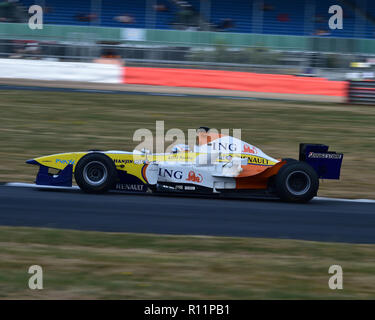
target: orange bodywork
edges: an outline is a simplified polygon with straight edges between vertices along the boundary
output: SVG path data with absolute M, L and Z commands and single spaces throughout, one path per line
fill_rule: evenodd
M 236 179 L 236 189 L 267 189 L 269 177 L 276 175 L 282 166 L 286 164 L 286 161 L 282 161 L 271 167 L 268 167 L 256 165 L 248 165 L 242 166 L 243 170 Z

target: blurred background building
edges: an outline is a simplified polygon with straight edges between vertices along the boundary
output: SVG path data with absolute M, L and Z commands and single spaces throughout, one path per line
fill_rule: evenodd
M 355 67 L 354 63 L 362 62 L 370 69 L 375 56 L 375 2 L 368 0 L 235 0 L 229 1 L 207 0 L 104 0 L 20 0 L 1 0 L 0 5 L 0 56 L 10 58 L 54 59 L 68 61 L 90 61 L 103 57 L 114 57 L 124 60 L 127 65 L 202 68 L 311 75 L 317 75 L 336 80 L 341 79 Z M 44 9 L 44 29 L 32 31 L 28 26 L 29 17 L 28 8 L 36 3 Z M 330 5 L 340 5 L 343 10 L 343 29 L 330 30 L 328 23 L 332 15 L 328 12 Z

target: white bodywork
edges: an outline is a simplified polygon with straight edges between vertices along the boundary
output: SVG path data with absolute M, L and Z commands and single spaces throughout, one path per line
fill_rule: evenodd
M 243 166 L 248 164 L 248 158 L 240 158 L 244 155 L 250 155 L 267 162 L 272 165 L 280 161 L 266 155 L 259 148 L 235 138 L 229 136 L 225 136 L 215 140 L 210 143 L 195 147 L 195 152 L 199 153 L 193 162 L 169 161 L 160 161 L 151 163 L 145 173 L 150 184 L 157 183 L 190 184 L 214 189 L 236 189 L 236 184 L 235 178 L 243 171 Z

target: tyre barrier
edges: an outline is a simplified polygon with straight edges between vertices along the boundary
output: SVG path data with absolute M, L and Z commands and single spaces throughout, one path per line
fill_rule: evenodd
M 348 103 L 357 104 L 364 104 L 375 105 L 375 81 L 373 80 L 350 80 L 348 84 Z

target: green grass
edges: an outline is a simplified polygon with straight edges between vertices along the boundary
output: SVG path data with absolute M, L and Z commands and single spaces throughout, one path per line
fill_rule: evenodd
M 375 184 L 374 166 L 375 162 L 375 108 L 371 106 L 356 106 L 335 104 L 294 102 L 230 100 L 210 98 L 167 97 L 153 96 L 97 94 L 17 91 L 0 91 L 0 181 L 18 181 L 33 182 L 35 175 L 35 168 L 24 164 L 24 160 L 38 156 L 61 152 L 82 151 L 90 149 L 109 149 L 132 150 L 140 142 L 133 142 L 133 133 L 141 127 L 155 131 L 155 120 L 165 120 L 165 131 L 171 128 L 181 128 L 187 135 L 187 129 L 193 129 L 203 125 L 215 128 L 241 128 L 243 139 L 259 147 L 266 153 L 274 157 L 298 157 L 298 143 L 303 142 L 314 142 L 328 144 L 334 151 L 345 152 L 341 181 L 324 181 L 319 194 L 325 196 L 374 198 Z
M 373 245 L 344 244 L 272 239 L 148 235 L 107 233 L 28 228 L 0 227 L 0 299 L 207 299 L 375 299 L 375 293 L 375 253 Z M 42 266 L 44 273 L 44 289 L 40 291 L 28 290 L 28 267 L 35 264 Z M 328 285 L 328 267 L 334 264 L 342 265 L 344 275 L 343 290 L 329 290 Z

